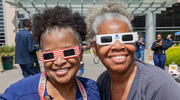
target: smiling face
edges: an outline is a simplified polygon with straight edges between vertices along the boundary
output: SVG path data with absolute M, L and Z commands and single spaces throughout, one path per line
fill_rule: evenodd
M 162 38 L 161 35 L 157 35 L 157 41 L 161 41 Z
M 77 57 L 73 58 L 65 59 L 59 56 L 58 55 L 57 59 L 54 61 L 44 63 L 45 71 L 49 79 L 55 83 L 65 84 L 75 79 L 76 74 L 80 67 L 80 62 L 82 58 L 82 55 L 80 55 Z M 78 40 L 75 38 L 74 33 L 71 29 L 54 29 L 50 31 L 48 32 L 50 33 L 45 34 L 42 39 L 42 43 L 43 51 L 53 50 L 60 49 L 68 47 L 71 47 L 79 45 Z M 80 53 L 82 54 L 82 52 Z
M 101 45 L 95 44 L 95 42 L 92 43 L 96 45 L 93 45 L 94 54 L 100 58 L 100 59 L 107 69 L 109 73 L 124 73 L 132 66 L 134 62 L 134 58 L 135 48 L 134 44 L 124 44 L 120 42 L 118 41 L 120 40 L 116 40 L 115 43 L 114 43 L 110 45 Z M 98 29 L 98 35 L 109 34 L 119 33 L 123 33 L 130 32 L 130 30 L 127 24 L 119 19 L 113 19 L 106 21 L 99 26 Z

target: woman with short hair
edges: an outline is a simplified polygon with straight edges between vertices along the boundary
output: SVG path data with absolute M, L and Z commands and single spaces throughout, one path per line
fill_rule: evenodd
M 40 59 L 44 64 L 44 72 L 25 79 L 21 80 L 14 84 L 9 87 L 1 97 L 0 100 L 46 100 L 44 99 L 51 100 L 49 99 L 58 100 L 100 100 L 99 90 L 97 84 L 93 80 L 76 76 L 77 71 L 80 69 L 80 64 L 83 57 L 83 53 L 84 49 L 81 44 L 85 38 L 86 30 L 86 25 L 84 21 L 83 17 L 81 17 L 79 13 L 73 13 L 69 8 L 65 7 L 56 6 L 55 8 L 48 8 L 41 13 L 34 15 L 33 20 L 33 31 L 36 41 L 38 41 L 42 50 L 39 54 Z

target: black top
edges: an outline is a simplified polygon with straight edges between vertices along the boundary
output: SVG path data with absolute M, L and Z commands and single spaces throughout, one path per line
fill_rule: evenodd
M 136 59 L 135 62 L 137 66 L 137 69 L 136 74 L 130 89 L 128 96 L 126 100 L 180 100 L 180 94 L 179 96 L 180 88 L 180 87 L 174 79 L 165 71 L 159 68 L 152 65 L 148 64 Z M 102 100 L 110 100 L 110 79 L 111 79 L 107 71 L 104 71 L 99 77 L 97 81 L 100 91 L 100 93 Z
M 162 41 L 162 46 L 156 47 L 156 44 L 159 42 L 156 41 L 152 44 L 151 49 L 154 50 L 154 54 L 159 54 L 160 55 L 165 54 L 165 50 L 169 49 L 168 48 L 168 46 L 166 42 L 164 41 Z

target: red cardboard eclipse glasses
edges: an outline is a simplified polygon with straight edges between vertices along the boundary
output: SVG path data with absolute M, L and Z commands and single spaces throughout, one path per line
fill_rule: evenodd
M 77 46 L 71 47 L 60 49 L 48 51 L 41 52 L 37 53 L 39 54 L 40 61 L 45 62 L 55 61 L 56 60 L 58 56 L 60 56 L 65 59 L 77 57 L 79 54 L 80 56 L 81 49 L 81 45 L 79 45 Z

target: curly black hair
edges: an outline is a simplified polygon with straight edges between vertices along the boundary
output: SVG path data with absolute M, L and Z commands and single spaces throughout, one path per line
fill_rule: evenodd
M 67 7 L 55 6 L 57 7 L 52 8 L 48 8 L 43 11 L 42 13 L 35 14 L 32 18 L 32 31 L 34 35 L 34 38 L 36 43 L 40 43 L 41 36 L 45 33 L 47 29 L 54 27 L 66 28 L 70 27 L 74 31 L 80 36 L 82 41 L 85 40 L 86 30 L 86 24 L 83 17 L 78 13 L 76 12 L 72 12 L 72 10 Z

